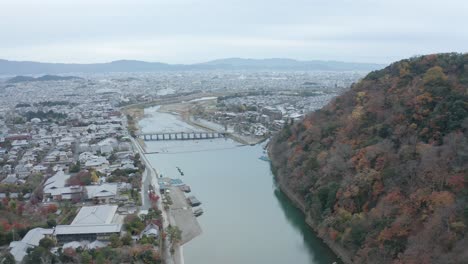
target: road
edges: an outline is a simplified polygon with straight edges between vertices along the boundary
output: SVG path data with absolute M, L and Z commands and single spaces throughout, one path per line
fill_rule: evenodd
M 151 207 L 151 203 L 149 199 L 148 194 L 149 186 L 152 185 L 155 192 L 158 196 L 162 197 L 159 186 L 157 173 L 151 165 L 145 154 L 145 152 L 141 146 L 138 141 L 131 137 L 129 137 L 133 145 L 135 150 L 140 154 L 140 158 L 145 165 L 145 170 L 142 177 L 142 187 L 141 196 L 142 204 L 139 210 L 147 210 Z M 167 264 L 175 264 L 169 247 L 170 243 L 168 235 L 166 236 L 165 243 L 165 252 L 164 250 L 165 262 Z M 158 208 L 160 208 L 162 212 L 163 224 L 163 229 L 166 230 L 170 222 L 167 214 L 162 204 L 162 199 L 158 199 L 157 204 Z

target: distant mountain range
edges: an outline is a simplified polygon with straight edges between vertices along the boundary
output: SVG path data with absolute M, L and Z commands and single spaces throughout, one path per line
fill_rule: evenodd
M 157 62 L 150 62 L 131 60 L 122 60 L 105 63 L 83 64 L 48 63 L 25 61 L 16 61 L 0 60 L 0 75 L 56 74 L 73 73 L 94 73 L 117 72 L 143 72 L 166 71 L 203 70 L 277 70 L 286 71 L 290 70 L 319 71 L 344 71 L 355 70 L 370 71 L 383 68 L 387 65 L 380 64 L 343 62 L 335 61 L 301 61 L 290 59 L 253 59 L 229 58 L 194 64 L 169 64 Z

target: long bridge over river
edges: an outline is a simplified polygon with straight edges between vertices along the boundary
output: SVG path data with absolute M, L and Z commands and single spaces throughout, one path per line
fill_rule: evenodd
M 145 133 L 141 133 L 137 136 L 145 141 L 154 141 L 175 140 L 200 140 L 205 139 L 226 138 L 231 134 L 227 132 L 147 132 Z

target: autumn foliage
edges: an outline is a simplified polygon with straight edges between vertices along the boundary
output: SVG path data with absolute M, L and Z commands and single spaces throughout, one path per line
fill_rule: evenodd
M 439 54 L 412 58 L 395 63 L 382 70 L 373 72 L 322 109 L 310 114 L 301 122 L 287 126 L 272 141 L 270 152 L 274 169 L 280 184 L 295 194 L 319 229 L 322 236 L 332 241 L 347 251 L 355 263 L 468 263 L 466 230 L 468 222 L 468 54 Z

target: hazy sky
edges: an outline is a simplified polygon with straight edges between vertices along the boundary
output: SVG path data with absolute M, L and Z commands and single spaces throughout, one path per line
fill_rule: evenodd
M 414 55 L 448 51 L 468 52 L 468 0 L 462 0 L 235 0 L 0 0 L 0 58 L 14 60 L 30 60 L 52 62 L 103 62 L 121 59 L 131 59 L 177 63 L 188 63 L 208 61 L 212 59 L 230 57 L 269 58 L 293 58 L 303 60 L 317 59 L 385 63 Z

